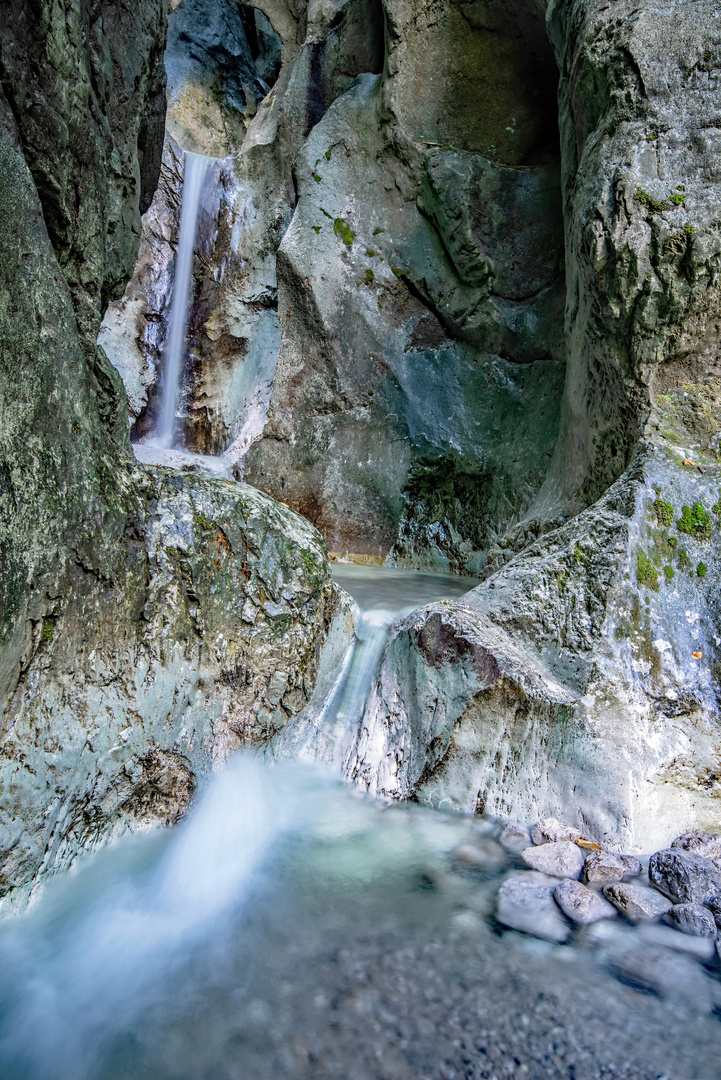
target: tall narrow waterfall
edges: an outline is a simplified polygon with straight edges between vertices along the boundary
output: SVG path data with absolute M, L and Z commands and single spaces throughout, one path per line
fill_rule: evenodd
M 199 203 L 210 158 L 186 151 L 181 214 L 173 293 L 170 310 L 169 331 L 165 352 L 162 403 L 156 431 L 156 444 L 166 448 L 171 447 L 174 440 L 175 415 L 184 354 L 189 312 L 189 298 Z

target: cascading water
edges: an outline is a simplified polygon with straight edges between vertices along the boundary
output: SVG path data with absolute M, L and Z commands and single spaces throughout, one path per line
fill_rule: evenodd
M 354 638 L 343 663 L 324 701 L 316 708 L 307 708 L 281 733 L 281 737 L 269 749 L 269 755 L 279 758 L 290 757 L 327 762 L 347 778 L 353 774 L 355 751 L 363 720 L 365 706 L 393 625 L 418 607 L 441 599 L 458 598 L 477 584 L 474 579 L 435 573 L 414 572 L 348 564 L 333 564 L 333 579 L 350 594 L 358 606 Z
M 184 357 L 188 323 L 194 249 L 201 194 L 211 159 L 199 154 L 186 152 L 181 214 L 173 291 L 170 310 L 168 339 L 165 350 L 162 403 L 154 441 L 160 448 L 170 448 L 174 441 L 177 401 Z

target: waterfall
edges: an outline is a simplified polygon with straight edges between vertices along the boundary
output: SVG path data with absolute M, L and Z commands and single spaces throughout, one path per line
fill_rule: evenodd
M 189 311 L 189 298 L 199 203 L 210 158 L 186 151 L 182 198 L 181 215 L 173 292 L 170 310 L 169 333 L 165 349 L 165 360 L 162 403 L 154 441 L 156 445 L 166 448 L 172 447 L 174 433 L 176 408 L 184 354 Z

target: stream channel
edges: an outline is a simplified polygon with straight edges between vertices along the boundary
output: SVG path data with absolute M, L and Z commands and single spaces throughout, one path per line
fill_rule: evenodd
M 27 914 L 6 920 L 0 934 L 0 1076 L 5 1080 L 275 1080 L 286 1077 L 349 1080 L 451 1080 L 624 1077 L 635 1080 L 715 1080 L 718 1076 L 721 990 L 715 958 L 693 956 L 645 937 L 621 919 L 570 932 L 563 944 L 501 928 L 494 920 L 495 898 L 503 877 L 519 863 L 496 843 L 501 824 L 486 818 L 446 814 L 411 804 L 383 806 L 341 780 L 334 768 L 281 762 L 273 766 L 241 753 L 203 791 L 187 819 L 176 829 L 125 837 L 52 882 Z M 430 575 L 337 567 L 337 576 L 365 612 L 395 612 L 459 591 L 467 582 Z M 470 843 L 486 854 L 474 868 L 453 854 Z

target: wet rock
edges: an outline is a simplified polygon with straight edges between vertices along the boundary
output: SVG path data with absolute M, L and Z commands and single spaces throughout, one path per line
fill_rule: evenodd
M 530 846 L 531 842 L 531 836 L 527 826 L 512 822 L 505 826 L 499 838 L 499 842 L 507 851 L 517 853 Z
M 665 915 L 664 920 L 685 934 L 701 937 L 716 936 L 716 923 L 713 914 L 705 907 L 699 904 L 691 903 L 684 903 L 672 906 Z
M 575 880 L 565 879 L 554 889 L 554 897 L 559 906 L 566 916 L 574 922 L 581 924 L 591 924 L 603 919 L 615 917 L 617 913 L 616 908 L 596 892 Z
M 663 948 L 646 946 L 642 948 L 633 948 L 612 958 L 609 964 L 611 971 L 623 982 L 637 989 L 654 993 L 667 999 L 681 1001 L 704 1013 L 711 1012 L 718 999 L 718 992 L 712 981 L 703 971 L 696 961 Z
M 642 866 L 640 861 L 633 856 L 604 851 L 590 853 L 586 858 L 583 870 L 583 878 L 586 883 L 597 883 L 602 884 L 621 880 L 625 877 L 633 877 L 641 874 Z
M 635 927 L 633 932 L 636 936 L 654 945 L 659 945 L 694 956 L 700 960 L 706 962 L 713 958 L 715 951 L 715 940 L 709 937 L 698 937 L 687 934 L 674 927 L 654 922 L 649 922 Z
M 582 833 L 577 829 L 560 822 L 554 816 L 538 821 L 531 830 L 531 839 L 536 846 L 554 842 L 569 841 L 575 842 L 582 838 Z
M 707 902 L 706 906 L 711 912 L 714 917 L 717 926 L 721 929 L 721 895 L 712 898 Z
M 492 840 L 483 837 L 479 837 L 457 846 L 451 853 L 456 860 L 472 867 L 488 871 L 495 871 L 508 864 L 508 857 L 499 844 Z
M 584 860 L 583 853 L 572 841 L 559 841 L 546 843 L 538 847 L 527 848 L 520 853 L 520 857 L 527 865 L 536 870 L 551 876 L 576 879 L 580 878 Z
M 680 848 L 671 848 L 659 851 L 652 855 L 649 864 L 649 878 L 656 887 L 676 904 L 680 904 L 688 902 L 704 904 L 721 894 L 721 871 L 710 861 L 690 851 L 686 851 Z
M 557 882 L 543 874 L 531 872 L 515 872 L 504 881 L 498 894 L 497 911 L 497 918 L 500 923 L 513 929 L 521 930 L 552 941 L 560 942 L 565 941 L 569 933 L 569 928 L 554 900 L 552 893 Z
M 623 914 L 632 921 L 639 921 L 658 918 L 670 909 L 672 905 L 669 900 L 656 891 L 641 885 L 632 885 L 620 882 L 607 885 L 602 889 L 605 896 Z
M 705 833 L 691 833 L 680 836 L 672 842 L 671 847 L 689 851 L 709 860 L 718 866 L 721 862 L 721 834 Z

